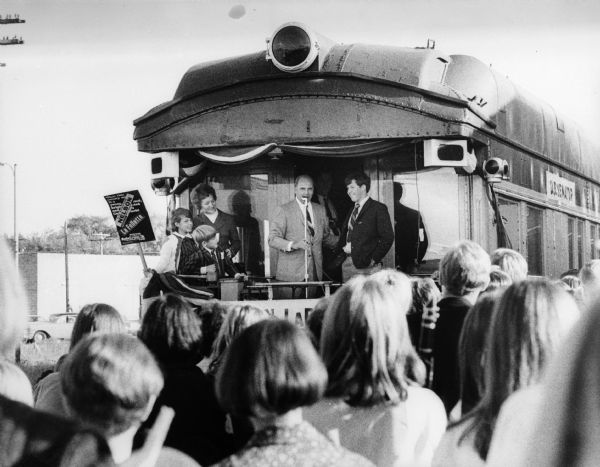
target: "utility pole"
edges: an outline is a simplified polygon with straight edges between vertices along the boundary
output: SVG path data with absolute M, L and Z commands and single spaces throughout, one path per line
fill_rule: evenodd
M 17 164 L 15 163 L 12 164 L 4 162 L 0 162 L 0 166 L 6 166 L 10 168 L 12 172 L 13 178 L 13 225 L 14 245 L 15 263 L 18 274 L 19 268 L 19 241 L 17 223 L 17 195 L 16 174 Z
M 68 254 L 68 220 L 65 220 L 64 225 L 64 245 L 65 267 L 65 283 L 66 305 L 66 312 L 68 313 L 72 312 L 69 299 L 69 277 Z

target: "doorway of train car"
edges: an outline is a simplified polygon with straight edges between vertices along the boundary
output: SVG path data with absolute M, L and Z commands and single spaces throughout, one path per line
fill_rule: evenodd
M 294 180 L 298 175 L 307 174 L 313 178 L 314 184 L 314 191 L 312 202 L 320 204 L 325 208 L 329 223 L 330 231 L 338 237 L 343 223 L 352 208 L 352 203 L 347 194 L 344 178 L 349 174 L 356 171 L 364 171 L 363 159 L 327 157 L 305 157 L 294 160 L 293 168 Z M 324 279 L 336 282 L 341 282 L 341 268 L 332 266 L 334 262 L 335 252 L 323 247 L 323 267 Z
M 270 193 L 269 187 L 272 179 L 272 172 L 267 161 L 260 160 L 256 162 L 226 165 L 209 163 L 201 178 L 196 179 L 191 183 L 187 193 L 188 197 L 187 204 L 192 211 L 194 218 L 200 215 L 198 203 L 194 201 L 194 192 L 202 185 L 209 185 L 215 191 L 217 209 L 233 220 L 239 239 L 239 251 L 233 259 L 234 263 L 240 263 L 239 267 L 252 276 L 264 276 L 265 272 L 264 255 L 265 240 L 269 233 L 265 229 L 265 223 L 269 218 L 273 204 L 274 195 Z M 226 225 L 217 221 L 217 225 Z
M 440 260 L 448 249 L 461 239 L 461 224 L 469 215 L 461 190 L 464 184 L 464 177 L 460 177 L 453 168 L 439 168 L 431 170 L 412 170 L 397 166 L 393 173 L 393 219 L 395 235 L 395 262 L 397 269 L 411 275 L 429 275 L 438 270 Z

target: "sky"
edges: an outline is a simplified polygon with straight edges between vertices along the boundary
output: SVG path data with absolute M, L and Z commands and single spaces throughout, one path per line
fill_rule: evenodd
M 17 212 L 19 232 L 26 234 L 57 228 L 69 217 L 83 214 L 110 216 L 104 195 L 138 188 L 151 214 L 165 214 L 165 199 L 156 197 L 150 188 L 149 154 L 138 152 L 133 137 L 133 120 L 153 107 L 172 98 L 182 74 L 196 63 L 265 49 L 265 40 L 280 25 L 289 21 L 299 21 L 338 43 L 360 42 L 413 47 L 426 45 L 428 39 L 436 40 L 436 48 L 448 54 L 466 54 L 479 58 L 577 123 L 594 139 L 600 142 L 600 63 L 597 48 L 600 43 L 600 2 L 577 0 L 523 0 L 519 1 L 433 0 L 356 1 L 352 0 L 253 1 L 205 0 L 2 0 L 0 15 L 18 13 L 27 23 L 18 25 L 0 25 L 0 36 L 22 36 L 25 45 L 0 47 L 0 90 L 0 162 L 17 163 Z M 13 177 L 9 167 L 0 167 L 0 234 L 13 232 Z M 246 12 L 238 19 L 230 15 L 231 9 L 241 4 Z

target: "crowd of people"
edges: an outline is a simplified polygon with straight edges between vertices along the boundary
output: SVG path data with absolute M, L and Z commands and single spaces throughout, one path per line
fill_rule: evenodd
M 528 277 L 526 260 L 514 250 L 500 249 L 489 255 L 476 242 L 464 241 L 449 249 L 439 265 L 439 286 L 430 278 L 411 278 L 399 271 L 377 268 L 369 274 L 356 274 L 331 296 L 320 299 L 303 327 L 272 315 L 249 302 L 232 306 L 214 299 L 195 307 L 178 295 L 164 294 L 151 303 L 143 317 L 137 338 L 127 334 L 120 313 L 108 304 L 89 304 L 81 310 L 74 325 L 70 349 L 51 372 L 33 386 L 11 358 L 22 335 L 25 316 L 24 295 L 5 246 L 0 244 L 0 349 L 5 358 L 0 361 L 0 465 L 92 465 L 189 466 L 200 465 L 355 466 L 480 466 L 485 465 L 552 466 L 596 464 L 600 458 L 596 434 L 600 425 L 600 347 L 595 332 L 600 323 L 600 303 L 595 300 L 600 278 L 600 260 L 592 260 L 574 275 L 572 270 L 560 280 Z

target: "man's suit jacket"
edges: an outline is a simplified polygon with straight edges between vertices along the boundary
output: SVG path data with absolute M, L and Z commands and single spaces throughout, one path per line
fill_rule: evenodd
M 276 279 L 287 281 L 304 281 L 305 261 L 305 255 L 303 249 L 286 252 L 289 242 L 303 240 L 305 236 L 305 227 L 304 218 L 301 208 L 295 199 L 290 202 L 276 208 L 271 220 L 269 239 L 269 245 L 279 250 L 276 273 Z M 313 221 L 315 234 L 312 240 L 312 247 L 309 253 L 309 279 L 322 280 L 322 264 L 323 260 L 322 251 L 323 243 L 333 248 L 338 240 L 330 233 L 325 208 L 315 203 L 311 203 L 313 214 Z M 316 277 L 312 274 L 316 269 Z
M 460 398 L 460 381 L 458 363 L 458 347 L 463 324 L 467 314 L 471 307 L 471 303 L 461 297 L 446 297 L 439 301 L 439 316 L 436 323 L 433 352 L 434 366 L 432 389 L 442 399 L 448 415 Z
M 210 251 L 203 247 L 199 247 L 200 258 L 198 264 L 198 268 L 208 266 L 214 264 L 216 265 L 217 278 L 230 277 L 234 277 L 239 272 L 232 260 L 219 246 L 215 250 L 217 262 Z
M 219 247 L 225 250 L 230 249 L 232 258 L 234 257 L 240 249 L 241 244 L 235 222 L 234 217 L 218 209 L 218 215 L 213 224 L 206 215 L 200 214 L 192 220 L 194 228 L 200 225 L 208 225 L 213 227 L 219 234 Z
M 375 263 L 381 262 L 383 258 L 390 248 L 394 240 L 394 234 L 388 210 L 384 204 L 369 198 L 365 203 L 359 213 L 349 239 L 351 243 L 351 253 L 352 261 L 355 267 L 361 269 L 369 267 L 372 259 Z M 348 230 L 348 224 L 352 211 L 350 211 L 345 219 L 340 236 L 338 247 L 340 249 L 344 247 Z

